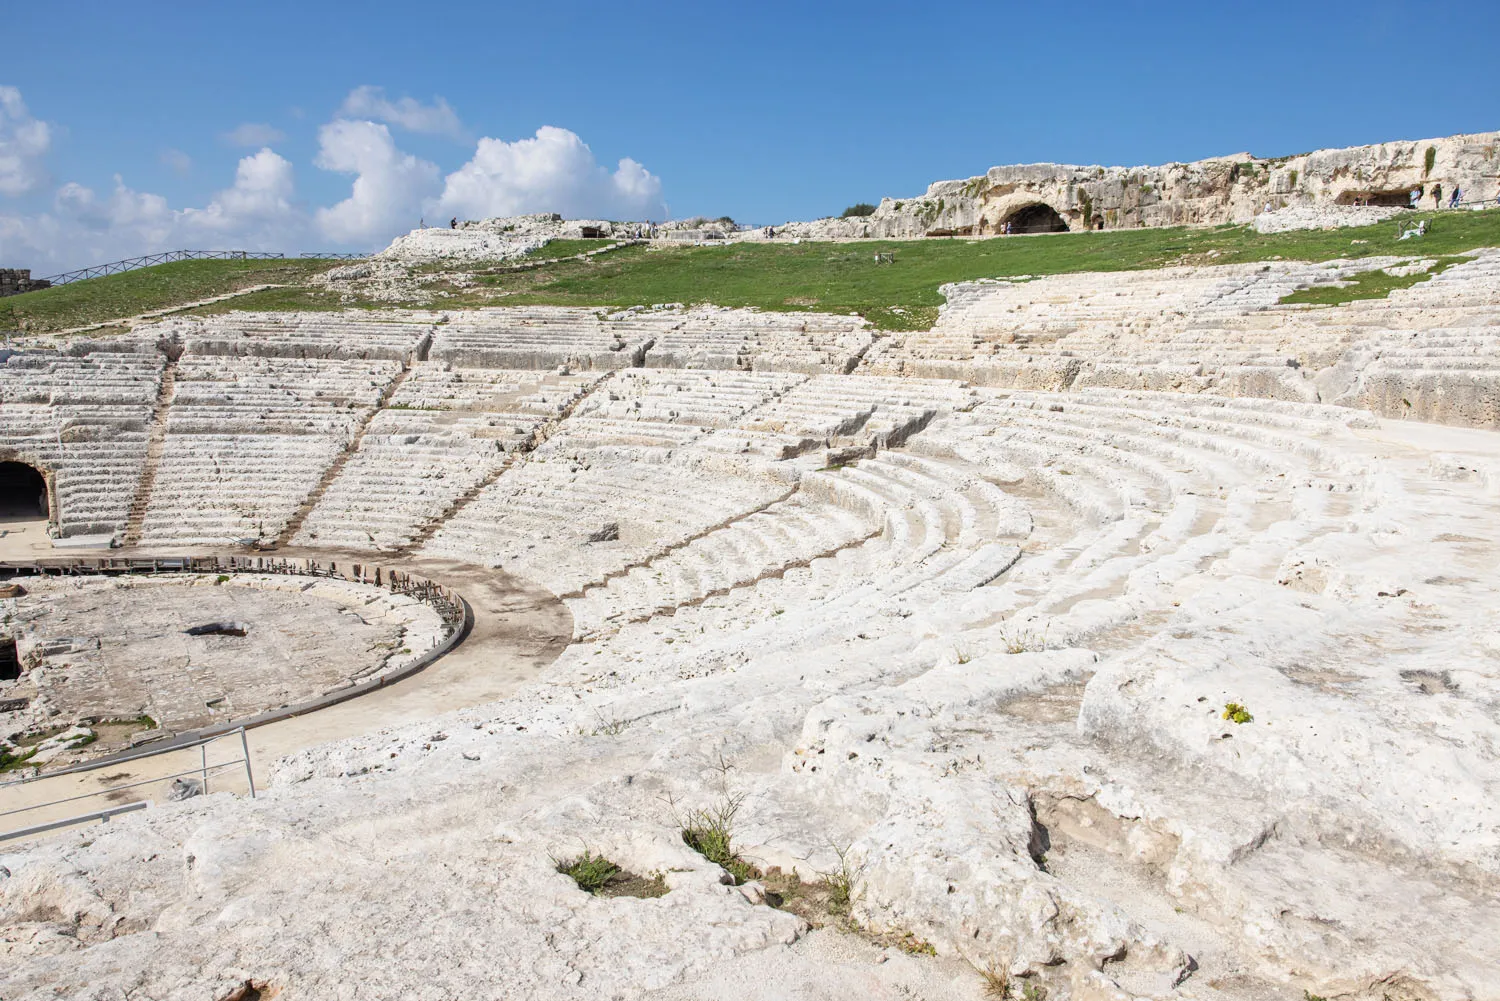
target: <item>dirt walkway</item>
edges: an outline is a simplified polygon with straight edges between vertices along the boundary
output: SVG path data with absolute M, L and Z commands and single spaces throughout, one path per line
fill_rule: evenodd
M 174 313 L 227 300 L 265 290 L 290 286 L 283 284 L 261 284 L 213 297 L 145 312 L 136 316 L 114 319 L 62 330 L 47 332 L 48 336 L 62 336 L 83 333 L 109 327 L 132 324 L 138 322 L 158 318 Z

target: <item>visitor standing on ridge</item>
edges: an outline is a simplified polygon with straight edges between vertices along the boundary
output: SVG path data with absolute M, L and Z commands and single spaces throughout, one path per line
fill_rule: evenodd
M 1457 208 L 1461 201 L 1462 195 L 1462 189 L 1456 185 L 1449 199 L 1449 205 L 1450 209 Z
M 456 229 L 457 222 L 456 217 L 450 218 L 450 229 Z
M 1432 191 L 1432 196 L 1434 200 L 1434 208 L 1441 208 L 1442 187 L 1440 183 L 1438 184 L 1434 184 Z
M 1420 198 L 1422 193 L 1420 188 L 1415 188 L 1410 192 L 1409 205 L 1410 209 L 1418 209 Z

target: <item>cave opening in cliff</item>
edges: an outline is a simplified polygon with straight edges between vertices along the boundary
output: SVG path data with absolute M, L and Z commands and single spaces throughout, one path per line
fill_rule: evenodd
M 1347 191 L 1340 194 L 1336 200 L 1338 205 L 1362 205 L 1388 207 L 1410 207 L 1411 188 L 1404 188 L 1400 190 L 1376 191 Z
M 1009 223 L 1009 231 L 1013 234 L 1067 232 L 1069 228 L 1066 221 L 1050 206 L 1043 203 L 1035 203 L 1021 207 L 1009 215 L 1001 222 L 1001 231 L 1005 232 L 1005 226 Z

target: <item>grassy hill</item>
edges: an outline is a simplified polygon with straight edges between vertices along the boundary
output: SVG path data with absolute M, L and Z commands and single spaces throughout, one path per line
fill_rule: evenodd
M 0 298 L 0 331 L 47 332 L 129 317 L 264 284 L 299 284 L 337 262 L 306 259 L 274 260 L 193 260 L 174 262 L 4 298 Z
M 1481 247 L 1500 247 L 1500 211 L 1401 215 L 1403 225 L 1432 218 L 1430 233 L 1419 240 L 1397 241 L 1397 221 L 1367 227 L 1261 235 L 1244 226 L 1068 233 L 980 240 L 944 239 L 834 243 L 750 243 L 707 247 L 625 248 L 587 260 L 568 260 L 527 270 L 472 265 L 428 265 L 416 270 L 434 279 L 432 307 L 449 308 L 503 305 L 629 306 L 673 302 L 755 307 L 767 310 L 860 313 L 884 330 L 921 329 L 932 325 L 941 302 L 940 285 L 977 278 L 1146 269 L 1179 264 L 1223 264 L 1281 260 L 1321 261 L 1390 255 L 1434 257 L 1445 267 L 1455 254 Z M 0 300 L 0 329 L 53 330 L 132 315 L 258 284 L 286 284 L 193 311 L 204 314 L 243 310 L 321 310 L 386 306 L 303 284 L 334 261 L 184 261 Z M 1397 280 L 1376 273 L 1346 289 L 1319 288 L 1287 298 L 1314 304 L 1380 296 L 1427 278 L 1421 274 Z M 609 242 L 570 240 L 535 253 L 534 259 L 579 252 Z M 475 284 L 458 285 L 445 280 L 443 268 L 475 275 Z M 875 263 L 876 253 L 894 254 L 895 263 Z

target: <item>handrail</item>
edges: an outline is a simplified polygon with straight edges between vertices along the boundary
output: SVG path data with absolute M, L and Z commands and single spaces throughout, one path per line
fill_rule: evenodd
M 253 252 L 241 250 L 215 251 L 176 250 L 143 256 L 80 269 L 42 278 L 53 286 L 68 284 L 73 282 L 176 261 L 192 259 L 283 259 L 285 254 L 278 252 Z
M 147 808 L 149 804 L 143 800 L 89 813 L 6 832 L 0 834 L 0 842 L 22 838 L 94 820 L 106 823 L 114 816 Z
M 55 287 L 78 281 L 184 260 L 204 259 L 241 260 L 270 260 L 285 259 L 288 255 L 282 252 L 268 252 L 237 250 L 218 251 L 176 250 L 137 257 L 62 273 L 37 280 L 46 282 Z M 324 252 L 303 252 L 297 256 L 304 259 L 361 260 L 371 255 L 364 253 Z
M 0 818 L 10 817 L 132 789 L 193 776 L 201 776 L 201 794 L 207 794 L 209 773 L 243 764 L 251 799 L 256 797 L 253 771 L 245 728 L 239 727 L 234 730 L 187 744 L 151 748 L 147 752 L 107 757 L 53 772 L 44 772 L 4 783 L 0 788 L 28 785 L 68 775 L 116 766 L 123 760 L 135 760 L 200 747 L 200 764 L 192 768 L 23 806 L 0 812 Z M 10 840 L 93 820 L 108 821 L 113 814 L 144 808 L 148 804 L 143 801 L 6 832 L 0 832 L 0 841 Z M 234 734 L 239 737 L 241 756 L 229 761 L 208 763 L 207 744 Z

